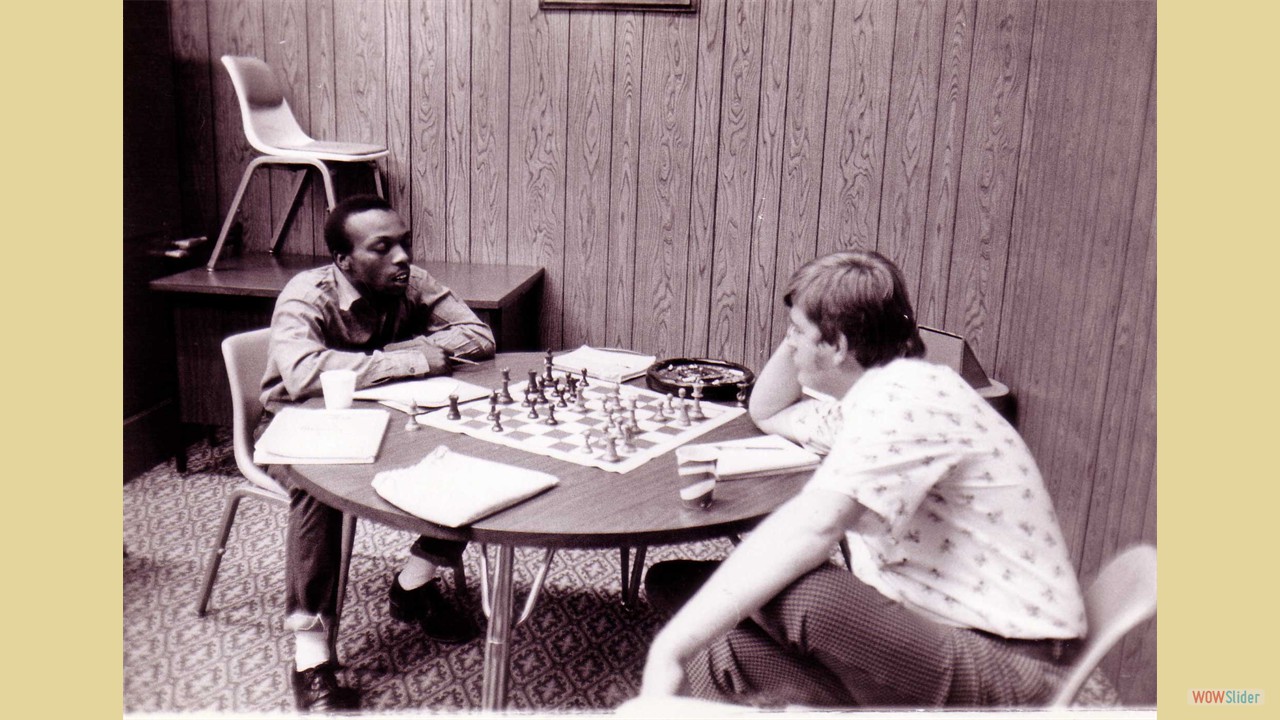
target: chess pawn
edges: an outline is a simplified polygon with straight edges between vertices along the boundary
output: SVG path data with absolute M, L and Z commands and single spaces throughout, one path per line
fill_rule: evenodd
M 452 420 L 461 420 L 461 415 L 458 402 L 459 402 L 459 396 L 455 394 L 451 394 L 448 396 L 449 402 L 449 409 L 447 419 Z
M 668 418 L 664 411 L 663 402 L 657 400 L 654 404 L 654 410 L 651 419 L 656 422 L 661 423 L 665 423 L 668 419 Z
M 553 426 L 559 424 L 557 419 L 555 417 L 555 409 L 556 405 L 549 403 L 547 407 L 547 416 L 543 423 Z
M 580 413 L 587 413 L 587 408 L 585 402 L 585 397 L 581 387 L 575 388 L 573 410 Z
M 580 388 L 585 388 L 589 386 L 588 379 L 588 373 L 586 368 L 581 368 L 581 378 L 579 384 Z
M 501 423 L 501 418 L 500 414 L 493 417 L 493 423 L 491 427 L 491 431 L 496 433 L 500 433 L 504 431 L 504 429 Z
M 417 431 L 421 428 L 417 420 L 417 416 L 422 412 L 416 400 L 411 403 L 409 411 L 408 418 L 404 427 L 406 431 Z
M 489 401 L 490 409 L 486 419 L 491 421 L 496 419 L 499 415 L 498 406 L 498 393 L 496 390 L 491 393 Z
M 569 407 L 565 399 L 566 388 L 561 382 L 557 381 L 555 385 L 555 393 L 557 396 L 556 406 L 562 408 Z
M 587 428 L 582 432 L 583 444 L 579 451 L 586 454 L 592 454 L 594 450 L 593 443 L 593 429 Z
M 526 417 L 530 419 L 539 419 L 539 414 L 537 410 L 537 405 L 536 396 L 530 395 L 529 412 Z

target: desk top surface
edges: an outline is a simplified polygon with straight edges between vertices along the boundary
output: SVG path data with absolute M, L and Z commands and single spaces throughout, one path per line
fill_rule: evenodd
M 207 271 L 203 266 L 152 281 L 149 286 L 155 291 L 191 294 L 275 298 L 287 282 L 299 272 L 326 264 L 331 261 L 326 257 L 290 255 L 247 254 L 243 256 L 220 258 L 218 269 Z M 415 262 L 417 266 L 423 267 L 471 307 L 479 309 L 502 309 L 512 304 L 544 275 L 543 268 L 533 266 L 430 262 Z
M 367 465 L 297 465 L 292 470 L 299 484 L 326 504 L 357 516 L 428 536 L 515 545 L 571 547 L 609 547 L 687 542 L 743 531 L 797 492 L 812 474 L 809 470 L 766 478 L 746 479 L 717 483 L 713 505 L 705 511 L 683 507 L 677 495 L 683 484 L 678 475 L 674 452 L 668 452 L 630 472 L 616 474 L 428 427 L 406 432 L 404 415 L 393 411 L 377 461 Z M 378 471 L 413 465 L 441 443 L 455 451 L 551 473 L 560 479 L 559 486 L 462 529 L 439 527 L 402 511 L 382 499 L 370 485 Z M 501 367 L 537 366 L 543 359 L 540 353 L 509 353 L 477 366 L 457 369 L 455 376 L 484 387 L 499 387 Z M 760 434 L 745 414 L 699 438 L 699 443 L 746 437 Z M 318 399 L 307 404 L 323 405 Z

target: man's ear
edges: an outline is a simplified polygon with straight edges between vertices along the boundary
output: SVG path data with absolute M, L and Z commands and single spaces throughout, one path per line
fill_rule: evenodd
M 350 255 L 342 253 L 335 253 L 332 255 L 334 264 L 338 266 L 343 272 L 348 273 L 350 272 Z
M 838 333 L 834 341 L 831 345 L 833 351 L 830 357 L 833 367 L 842 366 L 849 355 L 849 345 L 846 336 L 842 333 Z

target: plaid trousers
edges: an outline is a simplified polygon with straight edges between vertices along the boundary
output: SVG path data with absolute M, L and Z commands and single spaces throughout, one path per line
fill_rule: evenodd
M 786 706 L 895 708 L 974 707 L 1040 705 L 1050 700 L 1065 671 L 1062 665 L 1021 652 L 1019 643 L 967 629 L 938 624 L 893 601 L 856 578 L 847 570 L 828 563 L 802 576 L 753 616 L 699 653 L 686 667 L 690 694 L 700 698 L 766 707 Z M 664 571 L 661 565 L 681 565 L 677 562 L 655 564 L 645 585 L 657 595 L 684 596 L 692 593 L 663 587 L 701 574 L 698 584 L 714 570 L 715 563 L 694 571 L 688 562 L 682 570 Z

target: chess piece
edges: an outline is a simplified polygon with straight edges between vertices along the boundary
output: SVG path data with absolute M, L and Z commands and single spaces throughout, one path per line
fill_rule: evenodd
M 549 382 L 554 381 L 553 368 L 553 353 L 549 348 L 545 354 L 545 359 L 544 363 L 545 367 L 545 379 Z
M 491 427 L 491 431 L 496 433 L 500 433 L 504 431 L 504 429 L 501 423 L 501 418 L 500 414 L 494 416 L 493 423 Z
M 582 432 L 583 444 L 579 451 L 588 454 L 592 454 L 594 450 L 593 443 L 593 429 L 587 428 Z
M 617 436 L 610 435 L 604 438 L 604 454 L 602 459 L 608 462 L 617 462 L 621 459 L 617 449 Z
M 555 393 L 557 396 L 556 406 L 562 408 L 568 407 L 565 397 L 566 387 L 558 380 L 555 385 Z
M 491 392 L 489 400 L 490 409 L 486 419 L 491 421 L 497 418 L 499 414 L 498 407 L 498 393 L 496 390 Z
M 701 400 L 703 396 L 702 382 L 699 380 L 694 383 L 692 392 L 693 402 L 690 414 L 691 419 L 700 421 L 706 418 L 701 405 Z
M 630 426 L 622 425 L 620 429 L 621 448 L 624 453 L 631 454 L 636 451 L 636 447 L 633 442 L 634 434 Z
M 580 386 L 574 391 L 574 398 L 573 411 L 585 414 L 588 410 L 585 403 L 585 396 Z
M 539 387 L 537 371 L 531 368 L 528 372 L 528 381 L 526 386 L 526 390 L 531 393 L 535 393 L 538 391 Z
M 748 399 L 748 384 L 746 381 L 737 383 L 736 403 L 740 407 L 746 408 Z
M 539 414 L 537 410 L 537 403 L 536 396 L 531 396 L 530 398 L 529 413 L 525 416 L 530 419 L 539 419 Z
M 501 372 L 502 378 L 501 394 L 499 399 L 502 404 L 510 404 L 514 402 L 514 399 L 510 393 L 509 387 L 510 381 L 510 372 L 508 368 L 503 368 Z
M 421 410 L 415 399 L 411 404 L 409 410 L 408 418 L 404 427 L 406 431 L 417 431 L 421 428 L 417 421 L 417 417 L 421 412 Z
M 664 411 L 663 402 L 659 400 L 654 403 L 654 410 L 651 416 L 652 420 L 659 423 L 664 423 L 669 419 Z
M 455 394 L 451 394 L 448 396 L 449 402 L 449 409 L 447 419 L 452 420 L 461 420 L 461 415 L 459 407 L 459 396 Z
M 691 424 L 688 408 L 682 396 L 679 403 L 676 418 L 676 425 L 682 427 L 689 427 Z M 681 392 L 683 393 L 683 388 Z
M 555 417 L 555 409 L 556 405 L 549 403 L 547 407 L 547 416 L 543 423 L 550 425 L 555 425 L 559 424 L 558 420 Z
M 580 387 L 585 388 L 589 386 L 588 379 L 588 373 L 586 368 L 582 368 L 581 371 Z
M 525 391 L 524 398 L 520 404 L 521 407 L 530 407 L 533 403 L 534 394 L 532 390 L 526 385 Z

